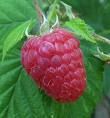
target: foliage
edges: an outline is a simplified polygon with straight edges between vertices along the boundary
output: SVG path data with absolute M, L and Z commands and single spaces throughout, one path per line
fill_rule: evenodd
M 71 20 L 72 21 L 63 22 L 63 26 L 64 26 L 72 31 L 80 39 L 81 45 L 84 55 L 84 62 L 86 67 L 87 77 L 87 86 L 86 90 L 79 100 L 74 103 L 62 104 L 58 103 L 49 97 L 42 91 L 37 87 L 35 83 L 26 73 L 23 68 L 21 64 L 20 58 L 20 53 L 21 47 L 23 43 L 26 39 L 24 32 L 27 27 L 31 24 L 31 28 L 30 29 L 34 28 L 34 29 L 37 33 L 39 26 L 39 20 L 35 9 L 34 2 L 31 0 L 21 0 L 17 1 L 13 0 L 0 0 L 0 56 L 0 110 L 0 118 L 75 118 L 90 118 L 92 112 L 98 102 L 101 98 L 103 89 L 103 74 L 104 68 L 103 70 L 104 65 L 103 61 L 100 60 L 96 58 L 93 54 L 97 52 L 97 47 L 98 45 L 95 40 L 93 36 L 93 32 L 94 32 L 83 20 L 79 19 Z M 42 5 L 41 1 L 39 2 L 43 9 L 47 8 L 46 7 Z M 2 62 L 2 58 L 3 56 L 4 60 Z M 36 23 L 34 22 L 32 21 L 36 21 Z

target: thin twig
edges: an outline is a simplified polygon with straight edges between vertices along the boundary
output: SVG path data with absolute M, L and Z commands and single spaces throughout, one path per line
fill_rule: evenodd
M 106 43 L 110 45 L 110 40 L 104 37 L 97 34 L 94 34 L 95 39 L 98 41 L 100 41 Z

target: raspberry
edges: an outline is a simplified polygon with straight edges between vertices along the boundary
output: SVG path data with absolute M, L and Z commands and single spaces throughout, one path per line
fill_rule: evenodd
M 83 62 L 83 57 L 82 52 L 80 48 L 80 44 L 79 42 L 72 34 L 65 30 L 60 28 L 56 28 L 52 33 L 47 34 L 43 36 L 36 37 L 36 36 L 31 37 L 30 39 L 25 42 L 22 48 L 22 62 L 23 66 L 27 72 L 35 81 L 40 88 L 44 90 L 46 94 L 47 94 L 56 100 L 62 103 L 76 101 L 82 94 L 83 93 L 86 86 L 86 75 L 85 68 Z

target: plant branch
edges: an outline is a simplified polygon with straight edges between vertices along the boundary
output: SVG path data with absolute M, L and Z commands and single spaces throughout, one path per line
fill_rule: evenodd
M 94 36 L 97 41 L 102 41 L 100 42 L 106 43 L 110 45 L 110 40 L 104 37 L 97 34 L 94 34 Z

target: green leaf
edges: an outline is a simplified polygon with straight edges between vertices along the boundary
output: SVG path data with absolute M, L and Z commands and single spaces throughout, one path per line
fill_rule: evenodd
M 81 0 L 76 0 L 72 1 L 68 0 L 63 0 L 65 3 L 66 1 L 66 3 L 71 5 L 73 9 L 74 14 L 75 13 L 83 19 L 98 32 L 104 31 L 105 28 L 106 30 L 107 26 L 109 30 L 110 29 L 110 25 L 108 24 L 110 24 L 109 20 L 110 22 L 110 17 L 109 13 L 110 7 L 109 8 L 110 1 L 108 0 L 87 0 L 89 1 Z
M 4 58 L 5 57 L 7 52 L 14 46 L 23 38 L 26 28 L 30 26 L 29 25 L 33 22 L 32 21 L 28 21 L 26 22 L 25 22 L 20 25 L 19 25 L 14 29 L 13 30 L 13 31 L 9 33 L 9 34 L 6 38 L 3 45 L 3 60 Z
M 95 49 L 93 45 L 88 42 L 84 41 L 82 42 L 81 43 L 81 47 L 84 53 L 84 59 L 86 67 L 87 75 L 87 88 L 85 92 L 81 98 L 77 101 L 73 103 L 65 104 L 61 104 L 56 102 L 46 95 L 42 91 L 38 89 L 34 82 L 33 82 L 22 68 L 20 62 L 18 55 L 15 59 L 15 56 L 12 52 L 12 55 L 9 59 L 8 54 L 6 60 L 0 64 L 0 102 L 1 100 L 0 104 L 0 118 L 28 118 L 74 118 L 72 117 L 79 118 L 90 118 L 91 113 L 97 102 L 101 99 L 102 91 L 102 87 L 103 67 L 103 63 L 95 57 L 91 56 Z
M 19 25 L 28 21 L 31 19 L 36 19 L 37 17 L 37 13 L 36 11 L 32 0 L 18 0 L 20 1 L 14 0 L 0 0 L 0 40 L 4 41 L 3 40 L 4 38 Z M 38 20 L 37 23 L 39 22 Z
M 94 43 L 96 42 L 93 36 L 94 31 L 93 30 L 92 28 L 87 25 L 84 21 L 78 18 L 76 18 L 72 20 L 65 23 L 64 26 L 72 30 L 76 35 L 81 37 L 81 38 L 85 39 Z
M 0 24 L 9 24 L 17 22 L 22 22 L 26 21 L 30 19 L 36 18 L 37 13 L 36 13 L 33 2 L 32 0 L 18 0 L 20 1 L 14 0 L 0 0 Z
M 4 44 L 4 49 L 3 50 L 4 54 L 3 54 L 5 57 L 5 53 L 13 46 L 17 43 L 17 41 L 21 39 L 22 35 L 22 33 L 24 30 L 28 25 L 30 19 L 34 19 L 38 20 L 36 22 L 37 27 L 36 28 L 37 31 L 39 22 L 37 15 L 37 11 L 35 10 L 35 6 L 32 0 L 21 0 L 17 1 L 13 0 L 0 0 L 0 43 L 2 46 L 2 48 Z M 4 43 L 4 42 L 6 39 L 7 41 Z M 18 36 L 19 38 L 15 37 Z M 7 48 L 8 43 L 9 45 Z M 17 32 L 19 33 L 17 34 L 16 34 Z M 10 43 L 14 42 L 13 43 L 13 44 Z M 17 31 L 19 30 L 19 32 Z
M 43 108 L 42 101 L 42 95 L 39 89 L 35 86 L 34 82 L 30 79 L 21 67 L 20 61 L 19 57 L 17 60 L 17 58 L 15 59 L 10 59 L 5 61 L 0 64 L 0 118 L 36 118 L 47 118 Z

